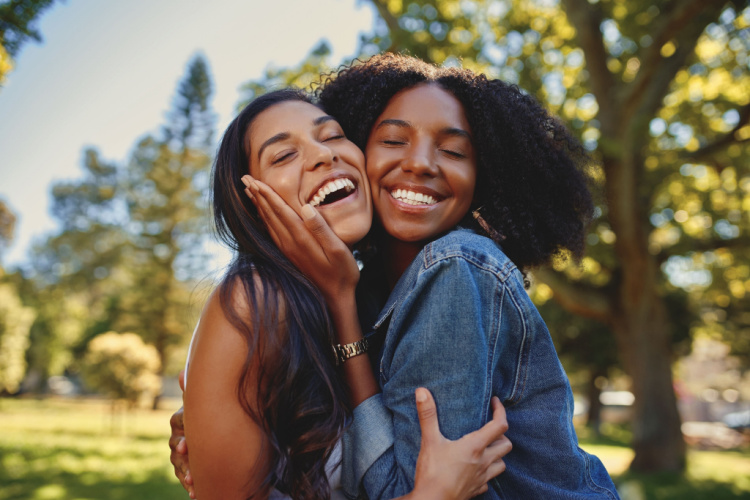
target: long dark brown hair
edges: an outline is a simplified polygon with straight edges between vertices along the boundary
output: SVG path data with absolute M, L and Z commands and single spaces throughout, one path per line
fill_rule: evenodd
M 281 102 L 294 101 L 312 102 L 309 96 L 300 90 L 286 89 L 262 95 L 246 106 L 227 128 L 218 151 L 212 174 L 212 199 L 215 227 L 219 237 L 236 252 L 219 289 L 222 307 L 228 319 L 244 335 L 248 348 L 243 374 L 238 385 L 238 398 L 245 411 L 265 432 L 265 446 L 269 446 L 274 463 L 257 492 L 273 486 L 297 499 L 326 499 L 331 496 L 326 471 L 326 464 L 341 434 L 348 412 L 344 387 L 335 369 L 332 348 L 334 337 L 324 300 L 316 287 L 301 274 L 273 243 L 254 205 L 243 192 L 242 176 L 248 173 L 250 152 L 247 132 L 254 119 L 263 111 Z M 247 394 L 256 394 L 258 398 L 249 398 Z M 246 306 L 251 314 L 243 313 Z

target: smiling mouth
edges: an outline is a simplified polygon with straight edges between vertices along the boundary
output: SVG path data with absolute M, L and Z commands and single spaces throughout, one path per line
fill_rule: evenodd
M 334 179 L 326 183 L 318 189 L 318 190 L 312 197 L 309 202 L 313 207 L 324 206 L 341 200 L 347 197 L 357 189 L 355 185 L 350 179 L 342 178 Z
M 403 189 L 397 189 L 390 192 L 391 197 L 401 202 L 411 205 L 422 206 L 433 205 L 439 202 L 432 196 L 425 194 Z

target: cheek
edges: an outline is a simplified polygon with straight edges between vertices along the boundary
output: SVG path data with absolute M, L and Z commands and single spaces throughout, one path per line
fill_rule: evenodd
M 287 175 L 283 175 L 280 170 L 275 172 L 267 172 L 261 175 L 259 180 L 270 186 L 286 203 L 293 207 L 299 205 L 300 193 L 300 185 L 298 179 L 293 176 Z
M 383 166 L 384 160 L 380 155 L 367 155 L 366 172 L 366 176 L 370 183 L 372 191 L 376 191 L 378 189 L 380 180 L 384 174 L 384 170 Z

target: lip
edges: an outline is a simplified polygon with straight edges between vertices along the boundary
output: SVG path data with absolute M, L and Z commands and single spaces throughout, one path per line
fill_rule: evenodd
M 329 182 L 340 179 L 346 179 L 350 181 L 354 184 L 355 188 L 349 195 L 335 202 L 324 205 L 317 206 L 316 209 L 323 209 L 329 206 L 334 205 L 352 198 L 352 195 L 357 195 L 359 192 L 359 182 L 355 177 L 349 174 L 339 172 L 331 174 L 323 178 L 319 184 L 312 190 L 306 198 L 307 199 L 306 203 L 311 203 L 313 198 L 320 189 L 322 187 Z

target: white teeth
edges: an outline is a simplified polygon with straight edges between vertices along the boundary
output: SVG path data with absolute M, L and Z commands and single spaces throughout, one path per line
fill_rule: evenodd
M 317 207 L 323 202 L 327 195 L 343 189 L 347 192 L 354 191 L 355 187 L 354 183 L 349 179 L 336 179 L 328 182 L 315 193 L 309 203 L 314 207 Z
M 390 193 L 393 198 L 410 205 L 431 205 L 437 203 L 437 200 L 431 196 L 423 193 L 419 193 L 403 189 L 397 189 Z

